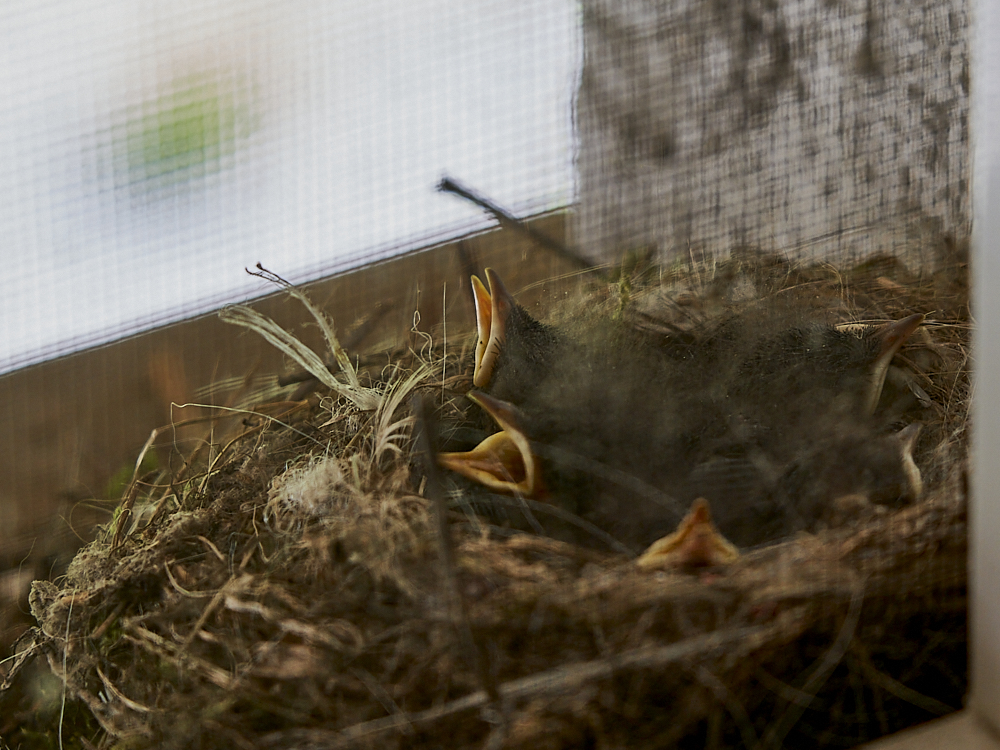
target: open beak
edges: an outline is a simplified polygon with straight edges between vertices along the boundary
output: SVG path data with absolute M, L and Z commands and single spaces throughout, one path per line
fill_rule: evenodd
M 536 458 L 531 450 L 530 443 L 520 427 L 520 420 L 516 407 L 480 392 L 472 391 L 467 395 L 471 400 L 486 411 L 501 427 L 501 431 L 488 437 L 472 450 L 467 452 L 448 452 L 439 454 L 438 460 L 441 465 L 479 483 L 496 492 L 532 497 L 540 494 L 542 485 L 540 467 Z
M 508 318 L 516 303 L 504 285 L 499 276 L 493 269 L 487 268 L 485 273 L 489 286 L 489 290 L 476 275 L 471 276 L 476 311 L 478 338 L 476 349 L 473 383 L 478 388 L 484 388 L 489 385 L 498 358 L 506 340 L 506 330 Z
M 723 565 L 735 561 L 739 555 L 738 551 L 717 529 L 712 520 L 707 499 L 698 498 L 693 503 L 689 512 L 681 522 L 675 532 L 654 542 L 637 560 L 636 564 L 643 569 L 655 569 L 666 568 L 683 569 Z
M 868 414 L 874 412 L 880 398 L 888 369 L 892 359 L 906 341 L 925 319 L 925 315 L 918 313 L 896 321 L 879 325 L 850 323 L 837 326 L 838 330 L 850 332 L 862 338 L 873 340 L 875 355 L 865 397 L 865 406 Z
M 923 488 L 922 475 L 913 458 L 913 451 L 922 428 L 919 423 L 913 423 L 895 434 L 901 445 L 903 468 L 907 478 L 908 497 L 913 501 L 919 501 L 923 494 Z

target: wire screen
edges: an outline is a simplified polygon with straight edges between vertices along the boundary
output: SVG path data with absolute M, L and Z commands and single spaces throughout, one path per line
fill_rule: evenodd
M 812 258 L 885 252 L 903 254 L 922 236 L 946 234 L 965 239 L 969 232 L 969 8 L 965 2 L 864 3 L 742 2 L 735 5 L 696 1 L 658 4 L 589 0 L 584 17 L 586 60 L 579 99 L 581 194 L 577 235 L 595 258 L 642 244 L 656 245 L 665 257 L 687 257 L 691 249 L 715 253 L 746 245 Z
M 6 11 L 0 71 L 6 96 L 0 106 L 0 146 L 6 163 L 0 173 L 0 223 L 7 269 L 0 286 L 0 372 L 113 339 L 268 290 L 243 271 L 259 261 L 297 283 L 489 225 L 478 209 L 434 190 L 443 173 L 458 177 L 523 215 L 568 205 L 574 198 L 572 106 L 581 58 L 578 9 L 572 1 L 462 3 L 437 0 L 409 3 L 237 2 L 233 0 L 162 4 L 122 0 L 96 5 L 85 0 L 67 0 Z
M 0 652 L 0 721 L 3 748 L 83 738 L 95 747 L 138 738 L 150 746 L 625 747 L 850 747 L 962 707 L 968 683 L 969 332 L 969 10 L 962 0 L 658 0 L 513 0 L 388 2 L 64 0 L 6 11 L 0 51 L 0 233 L 6 252 L 0 299 Z

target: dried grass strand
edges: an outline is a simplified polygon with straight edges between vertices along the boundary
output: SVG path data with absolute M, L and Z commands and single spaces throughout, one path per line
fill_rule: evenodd
M 505 703 L 525 700 L 546 695 L 553 696 L 564 694 L 585 683 L 609 678 L 619 672 L 636 669 L 656 669 L 696 657 L 705 657 L 723 647 L 763 635 L 770 628 L 763 626 L 750 626 L 696 636 L 666 646 L 646 647 L 586 662 L 562 665 L 546 671 L 501 684 L 498 692 Z M 292 743 L 301 748 L 333 750 L 350 746 L 388 731 L 399 730 L 405 725 L 419 726 L 436 722 L 466 711 L 485 707 L 491 700 L 486 691 L 480 690 L 467 696 L 421 712 L 385 717 L 358 724 L 338 732 L 323 730 L 297 730 L 274 732 L 261 737 L 262 747 L 282 747 Z
M 852 659 L 871 682 L 894 696 L 911 704 L 933 715 L 942 716 L 953 712 L 957 709 L 929 696 L 923 694 L 894 679 L 875 667 L 868 655 L 850 654 Z
M 849 610 L 834 642 L 813 668 L 801 689 L 803 693 L 814 697 L 836 667 L 845 656 L 856 631 L 860 619 L 865 592 L 865 583 L 862 581 L 857 584 L 851 597 Z M 792 703 L 769 729 L 762 741 L 756 746 L 758 750 L 772 748 L 779 750 L 787 733 L 791 730 L 808 706 L 800 703 Z
M 726 709 L 738 727 L 744 744 L 748 748 L 758 748 L 759 741 L 749 716 L 742 704 L 722 682 L 719 678 L 703 666 L 699 665 L 695 671 L 698 680 L 710 690 L 716 698 Z

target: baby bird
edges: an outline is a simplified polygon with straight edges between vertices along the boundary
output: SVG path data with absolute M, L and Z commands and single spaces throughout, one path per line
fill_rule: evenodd
M 627 327 L 608 321 L 575 337 L 537 322 L 512 299 L 496 273 L 487 269 L 489 290 L 474 277 L 478 332 L 474 383 L 479 389 L 469 395 L 502 428 L 470 451 L 440 454 L 441 464 L 495 491 L 552 501 L 617 536 L 637 551 L 646 543 L 638 528 L 645 516 L 657 517 L 664 533 L 674 528 L 688 508 L 668 492 L 674 469 L 685 465 L 685 440 L 680 434 L 688 425 L 701 429 L 702 419 L 683 418 L 681 411 L 698 405 L 675 397 L 662 356 Z M 645 434 L 656 451 L 641 450 L 634 436 Z M 628 505 L 616 512 L 620 500 Z
M 487 391 L 499 398 L 517 403 L 539 382 L 545 377 L 554 353 L 564 342 L 552 328 L 537 321 L 514 300 L 496 272 L 487 267 L 485 274 L 489 285 L 489 291 L 477 276 L 472 276 L 478 335 L 473 382 L 476 388 Z
M 916 314 L 900 320 L 880 325 L 853 324 L 831 325 L 795 325 L 761 337 L 743 335 L 745 351 L 728 392 L 732 398 L 754 408 L 757 413 L 787 414 L 790 406 L 812 412 L 832 408 L 848 413 L 870 415 L 874 413 L 881 394 L 890 362 L 905 341 L 923 321 L 924 315 Z
M 496 273 L 487 269 L 488 289 L 473 276 L 479 338 L 471 397 L 501 428 L 471 451 L 440 454 L 441 464 L 495 491 L 551 501 L 604 530 L 636 552 L 675 529 L 695 499 L 711 506 L 719 531 L 738 546 L 751 546 L 822 524 L 829 502 L 840 493 L 894 499 L 914 494 L 904 441 L 880 432 L 871 416 L 891 357 L 923 319 L 918 315 L 881 326 L 778 325 L 781 315 L 758 324 L 754 315 L 731 319 L 676 356 L 625 325 L 608 320 L 575 337 L 540 323 L 515 303 Z M 709 548 L 727 549 L 711 541 Z

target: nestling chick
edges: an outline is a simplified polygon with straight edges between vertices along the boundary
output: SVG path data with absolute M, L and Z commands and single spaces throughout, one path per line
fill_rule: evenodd
M 475 355 L 474 386 L 504 400 L 519 403 L 532 388 L 546 376 L 548 367 L 557 349 L 564 343 L 559 335 L 550 327 L 535 320 L 514 300 L 495 271 L 486 269 L 489 292 L 477 276 L 471 277 L 476 311 L 478 338 Z
M 744 337 L 751 348 L 742 360 L 729 393 L 734 398 L 741 399 L 762 412 L 787 412 L 791 401 L 802 399 L 796 406 L 812 411 L 833 408 L 846 413 L 870 415 L 875 411 L 890 362 L 903 343 L 923 321 L 924 315 L 915 314 L 901 320 L 881 325 L 846 324 L 835 326 L 814 324 L 796 325 L 756 339 L 751 334 Z
M 681 358 L 624 325 L 610 320 L 573 335 L 542 325 L 516 304 L 493 271 L 487 271 L 490 290 L 474 279 L 480 340 L 477 346 L 474 399 L 502 428 L 470 452 L 441 454 L 442 464 L 496 491 L 550 500 L 587 520 L 637 551 L 676 528 L 694 498 L 707 498 L 722 534 L 740 546 L 755 545 L 822 524 L 828 503 L 838 495 L 858 494 L 891 501 L 914 494 L 901 442 L 890 435 L 883 435 L 870 415 L 878 398 L 889 360 L 922 319 L 919 315 L 879 327 L 861 328 L 804 324 L 778 326 L 772 319 L 759 326 L 755 315 L 733 319 L 689 345 Z

